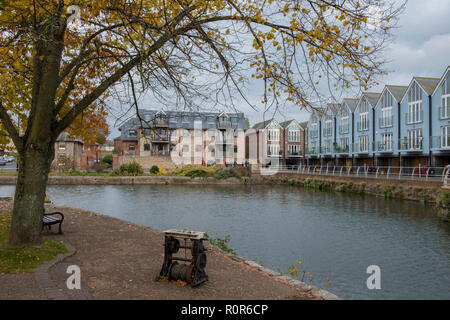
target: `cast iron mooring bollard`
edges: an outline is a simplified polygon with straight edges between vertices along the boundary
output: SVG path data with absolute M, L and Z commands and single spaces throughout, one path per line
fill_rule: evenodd
M 169 280 L 180 280 L 185 281 L 194 287 L 208 280 L 205 270 L 207 260 L 206 255 L 206 249 L 203 244 L 203 241 L 206 240 L 204 232 L 191 231 L 185 230 L 175 230 L 171 229 L 164 232 L 165 233 L 164 256 L 164 262 L 158 278 L 167 276 Z M 173 255 L 177 253 L 180 248 L 185 249 L 185 257 L 174 257 Z M 191 253 L 191 258 L 186 257 L 188 248 Z M 190 264 L 178 263 L 178 261 L 190 262 Z M 180 245 L 180 239 L 184 240 L 184 245 Z

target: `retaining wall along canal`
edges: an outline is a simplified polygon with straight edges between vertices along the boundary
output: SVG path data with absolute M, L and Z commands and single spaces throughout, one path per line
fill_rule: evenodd
M 299 174 L 276 174 L 271 176 L 257 175 L 240 179 L 232 178 L 219 180 L 214 178 L 196 178 L 172 176 L 122 176 L 118 177 L 96 176 L 49 176 L 48 185 L 129 185 L 152 184 L 177 184 L 200 185 L 235 185 L 239 184 L 250 185 L 283 184 L 299 186 L 325 191 L 346 192 L 375 195 L 390 198 L 420 201 L 436 206 L 438 216 L 448 222 L 450 218 L 450 190 L 443 188 L 441 183 L 436 181 L 392 180 L 356 178 L 350 178 L 335 176 L 323 176 Z M 0 176 L 0 185 L 15 185 L 17 176 Z

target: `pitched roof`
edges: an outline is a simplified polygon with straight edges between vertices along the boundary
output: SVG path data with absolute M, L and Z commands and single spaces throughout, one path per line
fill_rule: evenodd
M 375 107 L 381 95 L 381 93 L 376 93 L 366 92 L 362 95 L 365 96 L 372 107 L 372 108 L 376 108 Z
M 294 122 L 302 129 L 304 129 L 296 119 L 291 119 L 280 123 L 281 126 L 285 129 L 293 122 Z
M 303 128 L 306 129 L 308 125 L 308 121 L 305 121 L 298 124 Z
M 341 105 L 336 103 L 328 103 L 327 106 L 327 110 L 330 110 L 334 116 L 335 115 L 336 115 L 340 109 L 341 107 Z
M 399 102 L 401 101 L 408 88 L 408 86 L 389 85 L 386 85 L 386 87 L 393 96 L 396 101 Z
M 83 141 L 77 138 L 69 138 L 69 134 L 66 132 L 62 132 L 58 137 L 56 140 L 58 142 L 77 142 L 83 144 Z
M 439 82 L 440 82 L 440 78 L 435 78 L 417 77 L 412 78 L 419 84 L 428 95 L 432 95 Z
M 263 129 L 267 127 L 274 119 L 275 118 L 270 118 L 272 119 L 269 119 L 265 121 L 257 123 L 251 128 L 255 129 Z
M 433 94 L 435 93 L 435 92 L 439 87 L 448 75 L 450 72 L 450 67 L 449 65 L 446 69 L 439 82 L 437 86 L 436 84 L 435 91 L 434 89 Z
M 345 98 L 343 99 L 343 103 L 347 104 L 347 105 L 353 114 L 354 110 L 355 111 L 359 101 L 359 99 Z

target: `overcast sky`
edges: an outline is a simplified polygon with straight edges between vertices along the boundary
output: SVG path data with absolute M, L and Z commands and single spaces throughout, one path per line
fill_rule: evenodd
M 403 13 L 400 18 L 397 29 L 393 30 L 395 38 L 386 54 L 386 59 L 390 61 L 385 68 L 390 71 L 389 75 L 380 79 L 380 85 L 369 90 L 373 92 L 381 92 L 385 84 L 408 85 L 413 76 L 420 76 L 440 78 L 450 63 L 450 0 L 409 0 Z M 286 105 L 276 117 L 279 121 L 283 121 L 294 118 L 301 122 L 308 120 L 309 114 L 305 111 L 301 111 L 296 106 Z M 251 125 L 271 117 L 271 115 L 264 115 L 260 112 L 254 111 L 243 103 L 242 110 L 249 119 Z M 110 138 L 116 138 L 119 134 L 118 129 L 113 127 L 114 120 L 110 119 Z M 144 101 L 144 108 L 148 104 L 151 109 L 152 101 Z

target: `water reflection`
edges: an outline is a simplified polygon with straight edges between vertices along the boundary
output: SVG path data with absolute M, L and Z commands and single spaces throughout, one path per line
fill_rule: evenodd
M 231 236 L 230 246 L 245 258 L 261 260 L 266 266 L 286 271 L 299 256 L 315 277 L 315 284 L 322 284 L 327 276 L 334 281 L 328 289 L 343 298 L 374 299 L 386 299 L 429 298 L 448 299 L 450 282 L 450 226 L 437 219 L 434 210 L 419 202 L 391 200 L 370 196 L 308 190 L 294 186 L 184 186 L 166 185 L 142 186 L 50 186 L 47 193 L 55 203 L 78 207 L 99 212 L 161 230 L 172 228 L 184 228 L 207 231 L 217 237 Z M 382 274 L 381 290 L 367 290 L 366 285 L 366 267 L 373 264 L 380 265 Z M 13 187 L 3 186 L 0 190 L 1 195 L 13 194 Z

